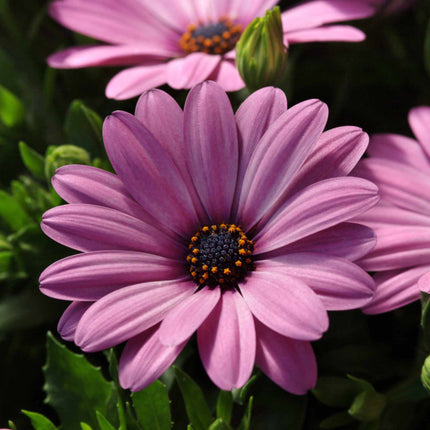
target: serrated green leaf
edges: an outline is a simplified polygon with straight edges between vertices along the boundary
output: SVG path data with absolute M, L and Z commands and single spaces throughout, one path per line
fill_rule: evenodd
M 102 121 L 97 113 L 85 106 L 83 102 L 79 100 L 74 100 L 70 106 L 66 118 L 65 129 L 68 139 L 68 143 L 81 147 L 93 154 L 97 154 L 102 146 Z
M 45 382 L 44 389 L 47 395 L 45 401 L 58 412 L 63 428 L 78 428 L 80 422 L 84 421 L 93 427 L 97 428 L 96 409 L 106 415 L 108 402 L 115 392 L 114 384 L 105 380 L 99 368 L 90 364 L 83 355 L 74 353 L 70 351 L 53 337 L 51 333 L 47 334 L 47 361 L 43 369 L 45 376 Z
M 184 400 L 188 419 L 195 430 L 207 430 L 212 421 L 212 418 L 209 407 L 199 386 L 194 382 L 190 376 L 176 366 L 174 366 L 177 381 Z
M 230 391 L 226 391 L 220 390 L 218 397 L 216 411 L 217 409 L 217 418 L 222 418 L 223 422 L 230 423 L 233 406 L 233 400 L 232 395 Z
M 218 418 L 211 424 L 208 430 L 231 430 L 231 428 L 222 418 Z
M 28 146 L 24 141 L 19 142 L 19 147 L 21 158 L 23 162 L 26 167 L 36 178 L 41 179 L 45 179 L 45 175 L 44 171 L 45 167 L 45 161 L 44 157 Z
M 100 429 L 101 430 L 115 430 L 115 429 L 112 425 L 101 412 L 97 411 L 96 412 L 97 419 Z
M 248 430 L 250 429 L 252 410 L 253 398 L 252 395 L 249 399 L 244 415 L 239 426 L 237 430 Z
M 43 415 L 38 413 L 25 410 L 20 411 L 30 419 L 33 426 L 35 430 L 57 430 L 57 428 L 48 418 Z
M 87 424 L 83 422 L 81 422 L 80 425 L 81 426 L 81 430 L 92 430 L 92 427 Z
M 19 99 L 11 92 L 1 85 L 0 86 L 0 120 L 5 126 L 10 127 L 14 127 L 18 125 L 24 121 L 25 117 L 25 110 L 23 105 Z
M 144 429 L 163 430 L 171 430 L 171 423 L 170 402 L 169 400 L 166 386 L 158 380 L 143 390 L 139 392 L 132 393 L 131 397 L 138 421 Z
M 19 203 L 10 195 L 4 191 L 0 190 L 0 216 L 4 221 L 12 230 L 17 231 L 24 227 L 26 225 L 33 222 L 31 219 Z
M 343 412 L 336 413 L 325 419 L 320 423 L 320 427 L 324 429 L 332 429 L 341 427 L 353 422 L 354 422 L 354 419 L 349 415 L 347 411 L 341 411 Z

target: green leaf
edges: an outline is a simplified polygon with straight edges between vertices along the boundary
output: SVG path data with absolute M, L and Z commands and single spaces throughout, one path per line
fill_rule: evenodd
M 231 430 L 231 428 L 222 418 L 218 418 L 212 423 L 208 429 L 209 430 Z
M 4 191 L 0 190 L 0 216 L 5 222 L 12 230 L 17 231 L 24 227 L 27 224 L 32 223 L 31 218 L 27 214 L 19 203 L 10 195 Z
M 171 426 L 170 401 L 169 400 L 166 386 L 158 380 L 140 392 L 136 392 L 131 395 L 135 411 L 139 422 L 144 429 L 163 430 L 170 430 Z
M 20 411 L 30 419 L 33 426 L 35 430 L 57 430 L 57 428 L 48 418 L 41 414 L 24 410 Z
M 10 269 L 14 254 L 10 251 L 0 251 L 0 280 L 7 276 Z M 1 323 L 0 325 L 0 330 L 1 328 Z M 0 319 L 1 321 L 1 317 L 0 315 Z M 1 308 L 1 303 L 0 306 Z
M 114 393 L 114 384 L 105 380 L 99 368 L 95 367 L 88 362 L 83 355 L 73 353 L 55 339 L 49 332 L 47 338 L 47 361 L 44 367 L 45 381 L 44 389 L 47 394 L 46 403 L 54 407 L 58 414 L 63 428 L 68 429 L 78 428 L 80 422 L 84 421 L 93 427 L 97 428 L 96 409 L 105 415 L 110 398 Z
M 322 403 L 328 406 L 335 407 L 345 407 L 350 405 L 356 395 L 358 394 L 360 390 L 356 382 L 350 379 L 335 377 L 319 377 L 316 386 L 312 391 L 315 397 Z
M 182 394 L 185 404 L 187 415 L 194 430 L 207 430 L 213 420 L 207 403 L 199 386 L 187 374 L 177 367 L 174 366 L 177 381 Z
M 0 86 L 0 120 L 5 126 L 10 127 L 14 127 L 18 125 L 24 121 L 25 117 L 25 112 L 24 107 L 20 100 L 11 92 L 1 85 Z
M 250 429 L 251 419 L 253 399 L 252 395 L 249 399 L 247 407 L 241 422 L 238 428 L 238 430 L 248 430 Z
M 100 428 L 100 430 L 116 430 L 100 411 L 96 411 L 97 420 Z
M 36 178 L 41 179 L 45 179 L 45 175 L 44 171 L 45 167 L 45 161 L 44 157 L 28 146 L 24 141 L 19 142 L 19 147 L 21 158 L 23 162 L 26 167 Z
M 80 425 L 81 426 L 81 430 L 92 430 L 92 427 L 87 424 L 83 422 L 81 422 Z
M 233 406 L 233 399 L 232 395 L 230 391 L 226 391 L 220 390 L 218 397 L 217 406 L 217 418 L 222 418 L 226 423 L 230 423 Z
M 362 392 L 355 398 L 348 411 L 351 416 L 360 421 L 366 422 L 370 422 L 378 419 L 380 416 L 386 405 L 386 399 L 385 395 L 373 391 L 367 390 Z
M 93 154 L 97 154 L 103 146 L 102 143 L 102 120 L 97 113 L 85 106 L 83 102 L 79 100 L 74 100 L 70 106 L 66 118 L 65 129 L 68 139 L 68 143 L 81 147 Z
M 244 405 L 248 396 L 251 387 L 255 382 L 258 378 L 260 374 L 259 370 L 257 373 L 253 375 L 243 387 L 239 389 L 234 389 L 231 391 L 233 398 L 234 402 L 235 402 L 241 405 Z
M 320 423 L 320 427 L 324 429 L 332 429 L 344 426 L 353 422 L 354 422 L 354 419 L 349 415 L 347 411 L 341 411 L 343 412 L 336 413 L 325 419 Z

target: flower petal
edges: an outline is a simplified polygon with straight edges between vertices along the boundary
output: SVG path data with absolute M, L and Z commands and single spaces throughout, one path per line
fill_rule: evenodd
M 404 306 L 420 298 L 419 279 L 424 275 L 430 271 L 430 265 L 415 267 L 405 271 L 392 271 L 382 272 L 375 275 L 376 289 L 374 297 L 372 301 L 362 309 L 364 313 L 371 314 L 377 314 L 387 312 Z
M 420 106 L 414 108 L 409 112 L 408 119 L 412 130 L 419 141 L 422 145 L 423 149 L 430 158 L 430 107 L 426 106 Z
M 315 340 L 320 338 L 323 332 L 327 330 L 329 323 L 327 313 L 321 301 L 314 291 L 301 280 L 286 274 L 281 267 L 276 267 L 272 264 L 266 264 L 266 261 L 262 261 L 257 264 L 257 269 L 240 284 L 240 289 L 244 299 L 254 316 L 269 328 L 285 336 L 301 340 Z
M 184 300 L 168 313 L 160 325 L 160 340 L 162 344 L 171 346 L 180 344 L 190 337 L 200 326 L 216 305 L 220 298 L 220 288 L 211 289 L 206 287 Z
M 92 302 L 83 302 L 75 301 L 69 305 L 67 309 L 65 310 L 58 323 L 57 329 L 62 338 L 67 341 L 73 341 L 77 326 L 84 313 L 85 313 L 92 304 Z
M 239 208 L 238 212 L 241 216 L 241 222 L 250 228 L 274 205 L 278 203 L 297 171 L 306 159 L 311 149 L 321 135 L 327 119 L 328 111 L 327 106 L 318 100 L 310 100 L 299 104 L 289 109 L 272 124 L 260 140 L 250 159 L 248 168 L 245 173 L 240 193 Z
M 292 44 L 299 43 L 332 41 L 349 42 L 362 42 L 366 37 L 365 33 L 355 27 L 343 25 L 338 25 L 336 26 L 329 26 L 290 32 L 284 34 L 285 43 Z
M 142 92 L 164 84 L 167 82 L 167 76 L 166 72 L 167 68 L 167 63 L 151 62 L 146 65 L 137 66 L 123 70 L 113 77 L 108 84 L 105 91 L 106 97 L 118 100 L 122 100 L 131 98 L 140 95 Z
M 120 288 L 137 283 L 176 279 L 184 273 L 183 263 L 155 255 L 141 252 L 123 251 L 102 251 L 75 255 L 65 258 L 54 263 L 44 270 L 39 279 L 41 291 L 51 297 L 64 300 L 87 300 L 94 301 Z
M 134 337 L 127 342 L 121 356 L 119 363 L 119 379 L 121 386 L 125 389 L 129 389 L 134 392 L 142 390 L 160 377 L 175 360 L 182 350 L 186 342 L 180 345 L 172 347 L 162 345 L 159 340 L 158 327 L 154 327 Z
M 233 61 L 226 60 L 225 55 L 214 71 L 209 75 L 207 79 L 215 82 L 219 85 L 226 91 L 230 92 L 239 90 L 245 87 L 245 84 L 242 79 L 237 69 L 235 62 Z
M 117 345 L 126 340 L 130 339 L 161 321 L 172 308 L 183 300 L 192 295 L 195 289 L 188 279 L 180 279 L 171 281 L 150 282 L 124 287 L 109 294 L 100 299 L 89 308 L 80 321 L 76 330 L 75 343 L 85 351 L 97 351 Z
M 238 153 L 237 132 L 233 112 L 227 95 L 217 84 L 209 81 L 195 87 L 190 92 L 185 104 L 185 140 L 188 146 L 188 164 L 191 176 L 202 203 L 212 220 L 218 222 L 228 220 L 234 195 L 238 165 Z
M 369 302 L 373 295 L 375 287 L 373 279 L 363 270 L 356 265 L 345 259 L 316 253 L 306 252 L 300 253 L 288 254 L 263 261 L 266 269 L 270 270 L 272 264 L 275 269 L 280 270 L 287 275 L 301 280 L 313 290 L 319 297 L 327 310 L 343 310 L 360 308 Z
M 103 128 L 103 134 L 106 150 L 113 167 L 127 188 L 136 200 L 155 218 L 175 232 L 186 237 L 195 230 L 199 222 L 193 202 L 187 187 L 177 166 L 163 147 L 143 124 L 134 116 L 122 111 L 116 111 L 106 119 Z
M 234 388 L 240 388 L 245 384 L 251 375 L 254 364 L 256 343 L 255 330 L 252 315 L 239 293 L 227 290 L 223 292 L 220 300 L 211 313 L 197 331 L 197 337 L 200 356 L 207 373 L 212 380 L 220 389 L 228 391 Z
M 263 253 L 279 248 L 322 230 L 348 220 L 375 205 L 379 199 L 376 186 L 372 183 L 361 178 L 347 177 L 325 179 L 309 186 L 297 193 L 281 207 L 258 233 L 255 238 L 256 244 L 256 252 Z
M 188 89 L 206 80 L 208 77 L 215 69 L 221 61 L 221 56 L 217 55 L 210 55 L 200 52 L 195 52 L 184 57 L 171 60 L 168 64 L 167 69 L 167 82 L 172 88 L 179 89 Z
M 54 240 L 70 248 L 83 252 L 109 250 L 129 250 L 146 252 L 173 258 L 181 258 L 184 252 L 184 247 L 179 242 L 175 241 L 151 225 L 119 211 L 99 206 L 80 204 L 71 204 L 52 208 L 43 214 L 41 227 L 44 233 Z
M 310 343 L 293 339 L 283 336 L 276 332 L 271 330 L 256 320 L 255 323 L 257 335 L 257 341 L 256 364 L 267 376 L 284 389 L 289 392 L 298 395 L 304 394 L 315 386 L 317 378 L 317 368 L 316 359 Z

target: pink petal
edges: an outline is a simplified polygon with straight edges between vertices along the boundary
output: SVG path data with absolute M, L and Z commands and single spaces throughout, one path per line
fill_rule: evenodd
M 299 30 L 319 27 L 328 23 L 353 20 L 372 16 L 375 12 L 373 8 L 361 1 L 341 0 L 314 0 L 299 5 L 289 9 L 282 13 L 282 18 L 284 33 L 288 33 Z
M 251 313 L 239 293 L 227 290 L 223 292 L 220 300 L 212 312 L 198 329 L 197 336 L 199 350 L 202 362 L 210 378 L 220 389 L 228 391 L 234 388 L 240 388 L 245 384 L 251 375 L 254 364 L 256 343 L 254 323 Z
M 430 271 L 428 272 L 419 278 L 418 282 L 418 286 L 420 291 L 426 293 L 426 294 L 430 294 Z
M 420 290 L 418 284 L 419 279 L 424 275 L 430 271 L 430 265 L 426 265 L 417 267 L 404 271 L 391 271 L 379 273 L 375 275 L 376 289 L 374 297 L 372 301 L 362 309 L 366 314 L 375 314 L 387 312 L 399 308 L 420 299 Z
M 164 63 L 150 63 L 146 65 L 132 67 L 124 70 L 115 75 L 108 84 L 106 88 L 106 97 L 118 100 L 128 99 L 139 95 L 144 91 L 157 87 L 166 83 L 167 81 L 167 76 L 166 72 L 167 68 L 167 63 L 163 62 Z
M 414 107 L 409 113 L 408 118 L 412 130 L 417 138 L 421 144 L 423 149 L 430 158 L 430 107 L 426 106 Z
M 229 61 L 223 58 L 220 62 L 215 70 L 209 75 L 207 79 L 215 82 L 219 85 L 226 91 L 230 92 L 239 90 L 245 87 L 245 84 L 240 76 L 234 61 Z
M 330 26 L 318 28 L 308 29 L 298 31 L 290 32 L 284 35 L 285 41 L 291 44 L 299 43 L 332 41 L 349 42 L 361 42 L 367 37 L 362 31 L 354 27 L 343 25 L 338 25 L 336 26 Z
M 188 167 L 196 189 L 202 203 L 212 220 L 218 222 L 229 219 L 237 179 L 238 157 L 237 131 L 231 104 L 225 92 L 214 82 L 209 81 L 195 87 L 190 92 L 185 104 L 185 125 L 184 130 L 185 140 L 188 146 Z
M 282 268 L 260 261 L 255 272 L 248 276 L 239 286 L 244 299 L 254 316 L 266 326 L 280 334 L 299 340 L 312 340 L 319 339 L 323 332 L 327 330 L 329 322 L 326 310 L 318 296 L 302 280 L 286 275 Z
M 255 321 L 257 336 L 257 342 L 256 363 L 267 376 L 284 389 L 289 392 L 298 395 L 304 394 L 315 386 L 317 378 L 317 366 L 315 357 L 310 343 L 285 337 L 269 329 L 258 321 Z
M 145 43 L 140 45 L 128 45 L 106 46 L 102 45 L 94 46 L 82 46 L 69 48 L 56 53 L 48 57 L 47 61 L 50 67 L 67 69 L 96 66 L 109 66 L 138 64 L 152 58 L 161 59 L 165 59 L 178 54 L 167 48 L 163 50 L 152 43 L 145 47 Z
M 70 248 L 83 252 L 109 250 L 129 250 L 146 252 L 173 258 L 180 258 L 184 253 L 183 245 L 173 240 L 151 225 L 119 211 L 99 206 L 80 204 L 70 204 L 53 208 L 43 214 L 41 227 L 44 233 L 54 240 Z
M 206 287 L 184 300 L 168 313 L 160 325 L 160 340 L 162 344 L 171 346 L 178 345 L 190 337 L 200 326 L 206 318 L 212 311 L 220 299 L 220 288 L 211 289 Z
M 163 147 L 143 124 L 134 116 L 122 111 L 116 111 L 104 121 L 103 134 L 106 150 L 113 167 L 132 195 L 152 216 L 177 233 L 187 238 L 195 229 L 199 222 L 192 198 L 177 166 Z
M 268 129 L 260 140 L 250 159 L 248 168 L 245 173 L 240 193 L 239 207 L 238 211 L 241 215 L 241 222 L 250 228 L 274 205 L 279 201 L 285 191 L 320 136 L 327 120 L 328 110 L 326 105 L 316 100 L 310 100 L 299 104 L 289 109 L 276 120 Z
M 301 280 L 313 290 L 319 297 L 327 310 L 343 310 L 360 308 L 369 302 L 373 295 L 375 287 L 373 279 L 363 270 L 356 265 L 345 259 L 316 253 L 306 252 L 301 253 L 289 254 L 272 258 L 268 260 L 264 260 L 265 269 L 269 269 L 273 264 L 274 270 L 280 270 L 287 275 Z
M 119 364 L 119 379 L 121 386 L 125 389 L 129 389 L 134 392 L 142 390 L 161 376 L 174 361 L 180 353 L 185 345 L 185 342 L 180 345 L 172 347 L 162 345 L 159 340 L 158 327 L 154 327 L 134 337 L 127 342 L 121 356 Z
M 375 205 L 379 199 L 376 186 L 372 183 L 361 178 L 347 177 L 325 179 L 309 186 L 296 194 L 281 207 L 258 233 L 255 238 L 257 253 L 264 253 L 279 248 L 322 230 L 348 220 Z
M 101 251 L 74 255 L 58 261 L 49 266 L 41 275 L 39 280 L 41 291 L 51 297 L 64 300 L 87 300 L 94 301 L 120 288 L 137 283 L 175 279 L 184 274 L 183 263 L 155 255 L 129 251 Z
M 245 8 L 243 0 L 237 1 L 231 3 L 235 3 L 236 7 L 230 5 L 230 12 L 229 16 L 233 19 L 240 24 L 245 27 L 255 18 L 264 15 L 265 11 L 272 8 L 277 4 L 277 0 L 254 0 L 246 3 L 246 7 Z
M 173 59 L 168 63 L 167 70 L 167 82 L 172 88 L 179 89 L 188 89 L 206 80 L 211 73 L 215 70 L 221 60 L 221 57 L 217 55 L 209 55 L 205 53 L 197 52 L 185 56 L 185 57 Z
M 387 226 L 376 229 L 377 242 L 376 246 L 372 252 L 358 262 L 365 270 L 371 271 L 392 270 L 390 269 L 404 268 L 427 263 L 430 259 L 430 228 L 419 226 Z
M 57 329 L 62 338 L 67 341 L 73 341 L 77 325 L 85 312 L 92 304 L 92 302 L 83 302 L 75 301 L 69 305 L 67 309 L 65 310 L 58 323 Z
M 183 300 L 193 294 L 195 287 L 188 279 L 180 279 L 172 281 L 163 281 L 142 283 L 122 288 L 107 295 L 95 302 L 87 311 L 78 324 L 75 337 L 75 343 L 85 351 L 97 351 L 111 347 L 131 338 L 160 322 L 171 309 Z
M 430 171 L 430 163 L 419 143 L 413 139 L 408 137 L 394 134 L 377 134 L 371 136 L 370 144 L 368 150 L 369 155 L 373 158 L 380 158 L 406 164 L 426 172 Z

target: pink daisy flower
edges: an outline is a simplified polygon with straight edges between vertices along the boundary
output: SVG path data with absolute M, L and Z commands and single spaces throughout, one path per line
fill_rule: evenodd
M 40 278 L 42 292 L 54 298 L 73 301 L 59 322 L 59 332 L 67 340 L 72 340 L 85 351 L 98 351 L 127 341 L 119 363 L 119 376 L 122 386 L 135 391 L 142 389 L 160 376 L 175 359 L 195 331 L 202 364 L 215 384 L 225 390 L 243 386 L 250 376 L 255 363 L 275 382 L 292 393 L 302 394 L 315 385 L 316 364 L 310 341 L 319 339 L 328 326 L 327 310 L 341 310 L 362 307 L 371 299 L 374 287 L 373 279 L 352 261 L 365 255 L 374 245 L 374 233 L 368 228 L 348 221 L 378 202 L 377 187 L 367 180 L 346 176 L 359 160 L 368 143 L 368 136 L 357 127 L 340 127 L 324 132 L 328 111 L 326 105 L 317 100 L 309 100 L 288 109 L 285 96 L 279 89 L 265 88 L 251 95 L 234 114 L 226 94 L 216 83 L 208 81 L 195 87 L 189 94 L 183 112 L 171 96 L 157 89 L 144 93 L 139 100 L 135 116 L 118 110 L 105 120 L 103 133 L 106 149 L 117 176 L 94 167 L 73 165 L 60 168 L 53 179 L 54 188 L 69 204 L 51 209 L 43 215 L 42 229 L 51 238 L 82 253 L 58 261 L 46 269 Z
M 132 66 L 114 76 L 106 88 L 106 97 L 124 100 L 139 95 L 145 90 L 165 84 L 177 89 L 190 88 L 196 84 L 208 79 L 216 81 L 227 91 L 237 91 L 245 86 L 235 66 L 235 45 L 246 26 L 254 19 L 276 4 L 277 0 L 160 0 L 156 1 L 128 0 L 56 0 L 50 4 L 49 11 L 52 17 L 65 27 L 107 43 L 103 45 L 73 47 L 50 56 L 47 61 L 52 68 L 76 68 L 98 66 Z M 374 8 L 359 1 L 343 0 L 317 0 L 299 5 L 284 12 L 282 16 L 286 44 L 320 41 L 361 41 L 366 37 L 359 29 L 344 25 L 324 25 L 334 22 L 358 19 L 374 14 Z
M 409 123 L 417 139 L 395 134 L 380 134 L 372 136 L 368 150 L 370 157 L 362 161 L 354 173 L 375 182 L 380 190 L 381 200 L 379 204 L 357 219 L 361 222 L 373 228 L 377 236 L 377 244 L 373 251 L 360 261 L 361 266 L 367 270 L 376 272 L 375 279 L 377 287 L 373 301 L 364 308 L 365 313 L 382 313 L 401 307 L 419 299 L 420 295 L 419 287 L 422 282 L 425 289 L 426 281 L 421 277 L 430 271 L 430 106 L 413 108 L 409 113 Z

